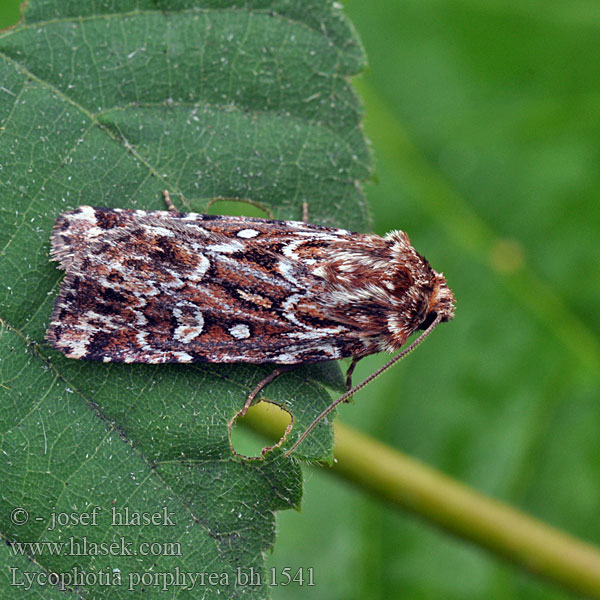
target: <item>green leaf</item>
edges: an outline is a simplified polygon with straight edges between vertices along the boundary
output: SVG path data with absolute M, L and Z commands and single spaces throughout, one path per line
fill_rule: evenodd
M 39 0 L 29 2 L 23 22 L 0 37 L 0 159 L 2 194 L 0 242 L 2 264 L 0 370 L 0 530 L 7 543 L 3 560 L 15 582 L 24 581 L 25 571 L 38 573 L 32 589 L 48 598 L 52 593 L 42 578 L 50 573 L 64 574 L 65 587 L 79 596 L 122 597 L 131 585 L 137 593 L 187 589 L 187 598 L 211 595 L 266 597 L 266 585 L 244 586 L 237 572 L 264 574 L 263 554 L 274 542 L 274 511 L 298 506 L 302 491 L 300 467 L 275 450 L 262 461 L 243 461 L 231 453 L 226 426 L 255 384 L 270 371 L 253 366 L 107 365 L 68 360 L 50 349 L 43 339 L 62 274 L 48 259 L 50 230 L 59 213 L 82 204 L 147 209 L 164 209 L 161 192 L 168 188 L 182 209 L 202 212 L 215 197 L 245 199 L 278 218 L 299 218 L 307 201 L 312 222 L 365 229 L 368 215 L 359 184 L 370 175 L 369 155 L 360 126 L 359 103 L 348 81 L 364 67 L 363 51 L 353 30 L 333 3 L 322 1 L 247 1 L 242 8 L 231 2 L 171 1 L 59 2 Z M 340 387 L 340 372 L 334 365 L 298 369 L 269 386 L 266 395 L 295 414 L 297 436 L 331 400 L 326 387 Z M 105 557 L 67 547 L 60 556 L 18 544 L 46 541 L 85 544 L 126 544 Z M 331 427 L 323 423 L 299 449 L 299 457 L 331 459 Z M 122 516 L 127 507 L 130 515 L 159 513 L 155 524 L 143 526 L 112 523 L 112 509 Z M 164 582 L 178 570 L 217 577 L 185 588 Z M 11 522 L 11 511 L 22 506 L 30 516 L 26 524 Z M 77 516 L 96 508 L 95 523 L 74 523 Z M 158 555 L 143 555 L 142 542 L 155 542 Z M 93 579 L 69 581 L 79 570 Z

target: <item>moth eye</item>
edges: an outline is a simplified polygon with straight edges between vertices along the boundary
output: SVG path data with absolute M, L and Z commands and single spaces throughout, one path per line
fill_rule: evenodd
M 423 330 L 427 329 L 433 322 L 437 316 L 437 312 L 435 311 L 430 311 L 426 316 L 424 320 L 419 325 L 418 329 Z

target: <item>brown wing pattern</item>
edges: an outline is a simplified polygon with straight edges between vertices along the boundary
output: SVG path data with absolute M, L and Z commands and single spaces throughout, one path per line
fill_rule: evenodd
M 348 232 L 298 223 L 234 217 L 82 207 L 60 216 L 52 236 L 52 256 L 68 272 L 56 302 L 48 334 L 50 343 L 69 357 L 106 361 L 155 363 L 170 362 L 239 362 L 292 364 L 352 356 L 366 351 L 357 327 L 324 317 L 321 300 L 327 293 L 325 281 L 312 273 L 322 256 L 311 247 L 344 237 Z M 306 256 L 299 256 L 299 247 Z

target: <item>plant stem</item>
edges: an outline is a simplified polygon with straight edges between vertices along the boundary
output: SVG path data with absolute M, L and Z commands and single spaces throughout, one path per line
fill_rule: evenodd
M 524 569 L 561 585 L 571 591 L 600 599 L 600 549 L 546 524 L 504 503 L 484 495 L 430 467 L 346 426 L 336 424 L 335 462 L 330 471 L 394 506 L 407 509 L 445 530 L 502 556 Z M 275 439 L 283 433 L 286 421 L 282 411 L 259 403 L 248 413 L 245 422 L 261 433 Z

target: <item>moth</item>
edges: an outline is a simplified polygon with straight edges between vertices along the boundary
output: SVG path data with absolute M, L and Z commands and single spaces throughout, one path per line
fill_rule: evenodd
M 346 358 L 352 358 L 347 377 L 348 390 L 324 411 L 286 454 L 292 453 L 321 418 L 421 342 L 438 324 L 454 317 L 454 298 L 443 275 L 433 270 L 427 260 L 413 248 L 406 233 L 394 230 L 384 237 L 300 222 L 176 212 L 166 193 L 170 211 L 129 210 L 81 206 L 58 217 L 51 238 L 51 256 L 66 273 L 53 311 L 46 339 L 68 358 L 130 363 L 269 363 L 278 367 L 253 390 L 239 414 L 244 414 L 264 386 L 293 365 Z M 350 377 L 358 359 L 380 351 L 395 352 L 418 330 L 426 330 L 412 345 L 354 388 Z

